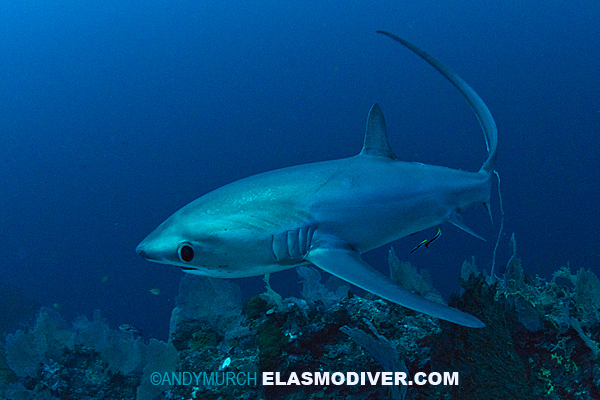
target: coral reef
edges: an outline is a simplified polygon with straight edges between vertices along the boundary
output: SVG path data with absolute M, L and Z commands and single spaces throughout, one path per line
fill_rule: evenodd
M 513 251 L 504 275 L 498 279 L 481 273 L 474 260 L 465 261 L 460 277 L 462 292 L 451 299 L 449 304 L 480 318 L 487 326 L 482 329 L 469 329 L 411 311 L 368 294 L 363 297 L 355 295 L 340 281 L 332 278 L 323 284 L 318 270 L 307 267 L 297 270 L 302 283 L 301 298 L 283 298 L 270 285 L 266 276 L 266 292 L 242 303 L 239 287 L 232 282 L 184 275 L 171 321 L 169 342 L 165 343 L 152 339 L 148 343 L 132 331 L 111 329 L 98 310 L 90 321 L 86 316 L 77 318 L 70 327 L 54 309 L 41 308 L 33 325 L 7 335 L 5 348 L 0 349 L 0 397 L 8 399 L 230 399 L 481 399 L 600 399 L 600 281 L 593 272 L 586 270 L 572 272 L 568 266 L 560 268 L 549 281 L 525 274 L 513 239 L 510 246 Z M 266 371 L 278 372 L 284 382 L 302 373 L 404 372 L 410 380 L 419 372 L 457 371 L 460 375 L 458 385 L 365 385 L 361 384 L 263 385 L 261 373 Z M 437 301 L 442 300 L 430 283 L 426 273 L 400 261 L 391 250 L 389 262 L 393 277 L 407 287 Z
M 42 306 L 34 326 L 28 330 L 20 330 L 7 336 L 5 365 L 0 364 L 3 372 L 8 367 L 13 373 L 0 389 L 6 399 L 35 399 L 42 398 L 95 399 L 100 398 L 109 399 L 136 398 L 142 400 L 151 400 L 156 393 L 148 396 L 139 393 L 150 372 L 163 368 L 174 369 L 178 363 L 173 361 L 177 354 L 172 345 L 152 340 L 146 345 L 140 337 L 135 338 L 133 333 L 110 329 L 98 311 L 95 312 L 93 320 L 89 321 L 85 316 L 75 320 L 71 329 L 56 311 Z

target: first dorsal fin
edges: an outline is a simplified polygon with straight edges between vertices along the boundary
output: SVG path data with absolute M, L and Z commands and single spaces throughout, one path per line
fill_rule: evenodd
M 368 116 L 363 148 L 360 155 L 387 157 L 393 159 L 397 159 L 389 145 L 384 117 L 381 108 L 376 102 L 371 109 Z

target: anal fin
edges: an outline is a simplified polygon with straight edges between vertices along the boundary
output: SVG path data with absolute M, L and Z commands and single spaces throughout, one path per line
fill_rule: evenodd
M 481 240 L 486 241 L 486 239 L 476 233 L 467 226 L 466 226 L 462 220 L 462 218 L 457 212 L 453 211 L 446 216 L 445 221 L 457 227 L 475 237 Z

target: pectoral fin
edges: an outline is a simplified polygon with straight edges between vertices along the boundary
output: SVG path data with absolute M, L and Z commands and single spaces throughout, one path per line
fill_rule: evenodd
M 453 308 L 428 300 L 401 287 L 363 261 L 359 253 L 347 248 L 324 248 L 318 247 L 311 249 L 306 259 L 320 268 L 338 277 L 363 289 L 402 306 L 445 320 L 467 327 L 480 328 L 486 326 L 480 320 L 468 314 Z

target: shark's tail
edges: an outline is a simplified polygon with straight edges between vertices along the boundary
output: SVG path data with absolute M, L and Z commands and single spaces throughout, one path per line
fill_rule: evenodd
M 485 103 L 477 93 L 459 76 L 455 73 L 446 65 L 413 44 L 393 34 L 379 30 L 377 32 L 385 35 L 400 43 L 422 58 L 448 79 L 464 96 L 474 111 L 479 121 L 485 136 L 488 153 L 488 158 L 478 172 L 491 176 L 494 169 L 495 162 L 497 155 L 497 144 L 498 134 L 496 125 L 492 115 Z

